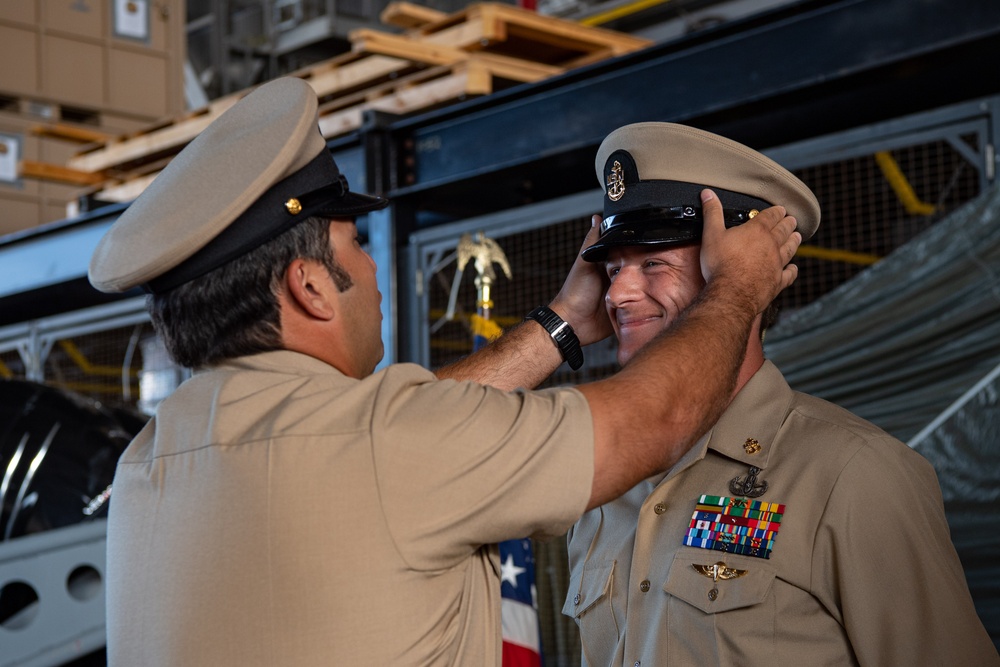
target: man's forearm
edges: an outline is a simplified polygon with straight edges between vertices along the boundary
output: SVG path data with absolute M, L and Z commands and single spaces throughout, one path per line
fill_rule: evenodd
M 437 370 L 435 374 L 441 379 L 469 380 L 507 390 L 522 388 L 532 389 L 550 376 L 563 361 L 561 354 L 544 328 L 533 321 L 527 321 L 504 333 L 500 338 L 484 348 L 454 363 Z

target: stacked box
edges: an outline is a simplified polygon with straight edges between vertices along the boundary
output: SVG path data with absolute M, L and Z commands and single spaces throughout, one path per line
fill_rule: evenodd
M 67 209 L 82 191 L 80 187 L 16 177 L 17 160 L 32 160 L 64 166 L 82 144 L 36 134 L 39 125 L 52 124 L 88 127 L 112 136 L 127 134 L 185 111 L 183 65 L 186 57 L 185 2 L 181 0 L 0 0 L 0 235 L 67 217 Z

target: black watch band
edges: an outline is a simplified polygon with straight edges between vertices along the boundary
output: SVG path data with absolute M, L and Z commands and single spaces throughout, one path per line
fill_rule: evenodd
M 534 320 L 544 327 L 557 346 L 563 358 L 569 365 L 571 369 L 576 370 L 582 366 L 584 359 L 579 340 L 571 326 L 547 306 L 540 306 L 528 313 L 525 320 Z

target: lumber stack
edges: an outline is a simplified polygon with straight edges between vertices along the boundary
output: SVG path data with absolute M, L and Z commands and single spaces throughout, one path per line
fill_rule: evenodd
M 474 4 L 451 14 L 404 2 L 391 3 L 379 18 L 398 32 L 365 29 L 350 33 L 351 51 L 290 74 L 304 79 L 316 92 L 320 107 L 320 130 L 327 139 L 359 129 L 366 109 L 402 115 L 425 111 L 475 96 L 487 95 L 519 83 L 535 82 L 590 63 L 644 48 L 651 42 L 628 35 L 545 16 L 510 5 L 487 2 Z M 106 201 L 131 201 L 141 192 L 172 157 L 208 125 L 249 91 L 242 91 L 216 100 L 203 108 L 131 134 L 91 144 L 69 160 L 61 174 L 92 185 L 91 193 Z M 35 164 L 36 173 L 44 172 Z

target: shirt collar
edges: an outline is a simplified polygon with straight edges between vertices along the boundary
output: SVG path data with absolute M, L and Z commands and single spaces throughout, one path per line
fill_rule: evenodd
M 202 370 L 209 371 L 215 370 L 230 371 L 262 371 L 277 372 L 293 375 L 306 375 L 335 373 L 342 374 L 336 368 L 314 357 L 298 352 L 287 350 L 275 350 L 267 352 L 224 360 L 217 365 Z
M 706 436 L 707 447 L 724 456 L 762 469 L 766 468 L 774 447 L 774 440 L 785 418 L 793 393 L 781 373 L 771 361 L 765 361 L 761 368 L 756 372 L 736 396 L 722 416 Z

